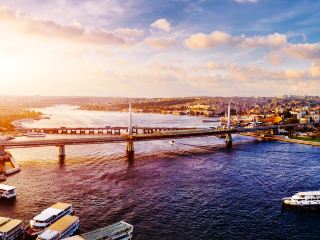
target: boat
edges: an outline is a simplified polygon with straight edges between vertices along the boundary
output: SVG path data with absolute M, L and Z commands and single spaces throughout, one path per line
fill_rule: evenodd
M 36 216 L 31 220 L 30 219 L 30 224 L 25 230 L 25 234 L 31 237 L 33 237 L 38 235 L 46 229 L 47 227 L 63 217 L 67 215 L 70 215 L 74 213 L 72 204 L 71 204 L 59 202 L 46 209 Z
M 169 144 L 174 145 L 175 141 L 174 140 L 170 140 L 169 143 Z
M 16 187 L 6 185 L 2 184 L 0 184 L 0 198 L 11 199 L 11 198 L 15 198 L 16 196 Z
M 132 239 L 133 226 L 123 221 L 119 222 L 106 227 L 102 228 L 86 233 L 67 238 L 64 239 L 67 240 L 90 240 L 94 239 L 107 240 L 111 239 L 122 240 L 128 240 Z
M 66 215 L 51 225 L 37 237 L 37 240 L 55 240 L 64 239 L 73 235 L 79 229 L 80 225 L 79 221 L 79 217 L 76 216 Z
M 298 207 L 320 207 L 320 191 L 310 191 L 306 192 L 299 192 L 295 194 L 291 197 L 287 197 L 282 199 L 282 201 L 283 205 L 287 206 Z
M 201 121 L 205 123 L 216 122 L 220 122 L 220 120 L 209 120 L 205 119 Z
M 0 181 L 5 181 L 6 179 L 6 173 L 4 172 L 0 172 Z
M 21 235 L 23 234 L 23 224 L 21 220 L 8 218 L 4 217 L 0 217 L 0 239 L 3 240 L 10 240 L 21 239 Z
M 24 134 L 24 136 L 29 137 L 44 137 L 47 135 L 45 133 L 31 132 L 26 132 L 28 133 Z

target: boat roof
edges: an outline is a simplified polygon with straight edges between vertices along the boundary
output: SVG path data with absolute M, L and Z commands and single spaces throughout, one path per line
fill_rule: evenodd
M 320 195 L 320 191 L 309 191 L 307 192 L 298 192 L 297 195 Z
M 71 225 L 80 219 L 78 218 L 80 217 L 70 215 L 66 215 L 48 227 L 49 230 L 55 231 L 62 232 L 66 229 Z
M 97 239 L 109 237 L 113 236 L 119 232 L 119 231 L 130 230 L 132 231 L 133 230 L 133 226 L 123 221 L 120 221 L 120 222 L 110 225 L 106 227 L 102 228 L 86 233 L 79 235 L 81 236 L 85 239 Z
M 16 187 L 6 185 L 2 184 L 0 184 L 0 189 L 3 190 L 7 191 L 16 189 Z
M 62 210 L 50 207 L 46 209 L 36 216 L 35 215 L 34 220 L 39 221 L 44 221 L 51 217 L 55 215 L 58 215 L 61 211 L 62 213 Z
M 78 235 L 70 237 L 67 238 L 64 238 L 64 240 L 86 240 L 86 239 Z
M 22 221 L 17 219 L 6 218 L 4 217 L 0 217 L 0 233 L 6 233 L 10 231 L 22 223 Z
M 49 229 L 46 229 L 44 232 L 39 235 L 39 238 L 42 239 L 52 239 L 60 233 L 58 231 L 54 231 Z
M 52 208 L 61 209 L 59 210 L 64 210 L 71 206 L 72 206 L 72 204 L 59 202 L 51 206 Z
M 58 214 L 66 209 L 71 206 L 73 205 L 71 204 L 59 202 L 46 209 L 39 214 L 35 217 L 34 216 L 34 220 L 40 221 L 44 221 L 53 216 Z

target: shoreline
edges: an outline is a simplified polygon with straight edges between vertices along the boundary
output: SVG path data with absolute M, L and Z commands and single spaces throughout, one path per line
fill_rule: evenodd
M 303 140 L 290 138 L 287 139 L 285 138 L 274 136 L 266 136 L 262 137 L 251 133 L 241 133 L 240 135 L 253 137 L 260 138 L 263 140 L 269 140 L 280 141 L 284 142 L 300 144 L 309 145 L 313 146 L 320 147 L 320 142 L 312 141 Z

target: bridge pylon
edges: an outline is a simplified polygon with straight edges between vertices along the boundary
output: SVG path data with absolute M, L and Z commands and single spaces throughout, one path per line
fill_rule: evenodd
M 230 117 L 231 113 L 230 115 L 231 109 L 231 103 L 229 100 L 228 110 L 228 114 L 227 129 L 230 130 L 231 128 L 231 115 Z M 232 145 L 232 137 L 231 133 L 227 133 L 226 136 L 225 140 L 226 144 L 227 147 L 231 147 Z
M 131 141 L 133 132 L 132 121 L 132 109 L 131 102 L 129 102 L 129 112 L 128 110 L 129 116 L 128 130 L 129 140 L 127 142 L 126 151 L 128 159 L 133 159 L 134 153 L 134 144 L 132 140 Z

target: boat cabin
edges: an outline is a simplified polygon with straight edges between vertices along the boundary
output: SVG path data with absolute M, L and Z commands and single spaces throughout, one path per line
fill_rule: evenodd
M 0 198 L 5 198 L 7 199 L 16 197 L 16 189 L 15 187 L 2 184 L 0 184 Z
M 13 219 L 4 217 L 0 217 L 0 239 L 3 240 L 10 240 L 21 239 L 21 236 L 23 232 L 23 225 L 21 220 Z

